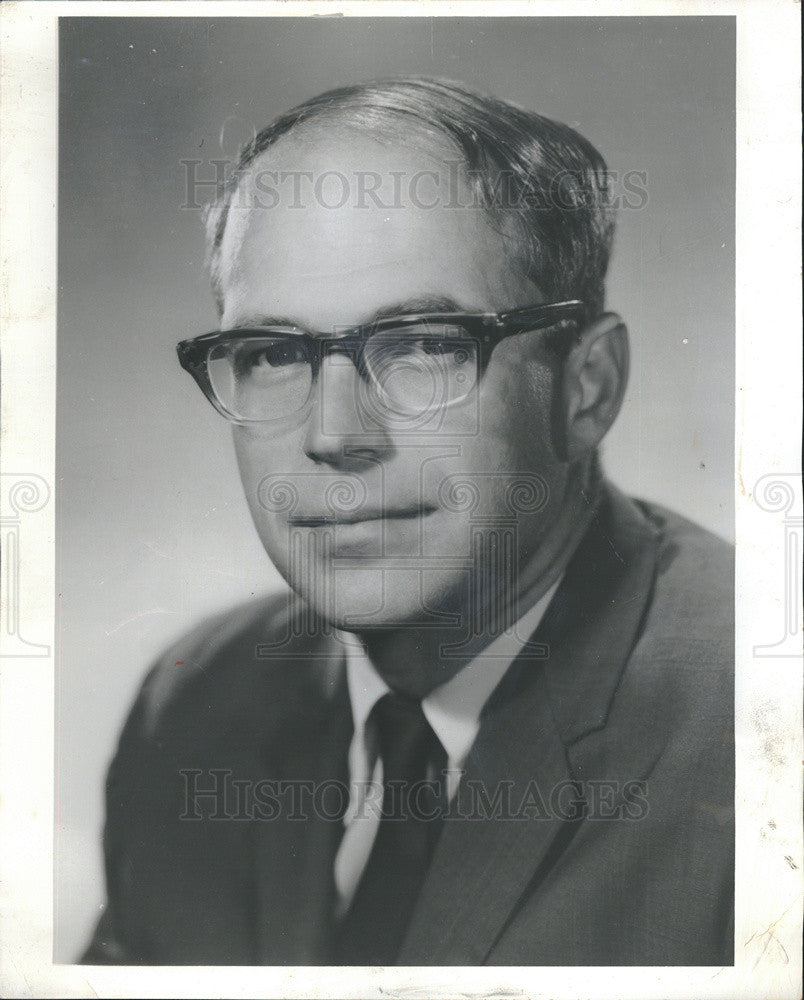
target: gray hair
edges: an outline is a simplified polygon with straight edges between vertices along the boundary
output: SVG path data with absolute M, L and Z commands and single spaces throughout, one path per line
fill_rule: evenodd
M 477 201 L 499 225 L 512 224 L 516 234 L 513 251 L 518 268 L 552 301 L 579 298 L 586 303 L 590 320 L 604 309 L 604 283 L 613 240 L 614 215 L 606 163 L 594 146 L 569 126 L 492 97 L 482 96 L 454 82 L 423 78 L 393 78 L 336 89 L 316 96 L 279 116 L 242 149 L 236 169 L 220 189 L 206 213 L 207 263 L 218 305 L 222 309 L 221 247 L 232 201 L 244 172 L 267 149 L 298 126 L 308 123 L 343 122 L 386 137 L 390 126 L 413 126 L 441 136 L 456 147 L 463 161 L 463 172 Z

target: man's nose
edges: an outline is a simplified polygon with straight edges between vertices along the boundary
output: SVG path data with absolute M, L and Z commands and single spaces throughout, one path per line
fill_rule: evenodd
M 345 352 L 330 351 L 322 358 L 317 380 L 313 390 L 313 405 L 310 412 L 304 446 L 305 454 L 315 462 L 343 469 L 353 468 L 388 457 L 393 447 L 387 428 L 381 424 L 366 405 L 368 387 L 358 371 L 354 359 Z

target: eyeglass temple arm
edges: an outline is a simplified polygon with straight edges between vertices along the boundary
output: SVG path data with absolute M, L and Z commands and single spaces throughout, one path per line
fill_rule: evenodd
M 585 318 L 586 308 L 585 304 L 579 300 L 570 300 L 562 303 L 552 303 L 531 308 L 514 310 L 499 315 L 500 322 L 504 324 L 514 324 L 526 327 L 530 325 L 537 326 L 548 326 L 563 320 L 570 320 L 580 322 Z

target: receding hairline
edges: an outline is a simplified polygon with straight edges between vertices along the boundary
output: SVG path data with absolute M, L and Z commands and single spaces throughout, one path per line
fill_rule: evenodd
M 442 172 L 441 180 L 459 184 L 449 195 L 468 208 L 472 189 L 465 157 L 457 144 L 451 137 L 416 120 L 399 117 L 395 121 L 398 127 L 380 134 L 364 131 L 350 115 L 339 108 L 333 108 L 312 119 L 302 121 L 254 157 L 238 176 L 237 190 L 253 183 L 255 175 L 263 171 L 280 172 L 273 168 L 293 165 L 299 169 L 313 165 L 302 158 L 307 155 L 334 149 L 347 150 L 350 140 L 392 151 L 397 150 L 404 139 L 407 151 L 414 150 L 422 155 L 421 167 L 426 170 L 432 166 Z M 238 209 L 230 206 L 218 246 L 218 271 L 221 282 L 229 273 L 225 260 L 233 261 L 243 242 L 251 214 L 256 208 Z M 487 207 L 478 203 L 472 206 L 488 230 L 499 239 L 504 252 L 517 264 L 514 248 L 522 241 L 523 235 L 518 227 L 518 218 L 511 212 L 495 214 Z M 372 173 L 371 164 L 367 160 L 364 173 Z M 293 164 L 296 150 L 302 155 Z M 405 205 L 406 210 L 414 210 L 414 205 Z M 385 182 L 391 175 L 390 171 L 387 176 L 380 175 Z M 366 207 L 375 207 L 367 200 Z M 522 268 L 522 277 L 528 277 Z
M 585 299 L 590 314 L 598 313 L 604 305 L 604 285 L 614 229 L 614 212 L 605 161 L 597 149 L 574 128 L 508 102 L 476 92 L 454 81 L 414 77 L 381 79 L 325 92 L 285 112 L 258 133 L 242 152 L 238 170 L 221 190 L 207 213 L 207 262 L 220 309 L 220 247 L 227 224 L 229 205 L 239 183 L 239 173 L 284 137 L 304 129 L 309 136 L 330 133 L 336 119 L 342 128 L 369 129 L 373 141 L 393 143 L 416 132 L 437 148 L 454 147 L 489 217 L 509 230 L 519 230 L 515 260 L 523 271 L 541 287 L 550 286 L 557 297 Z M 545 199 L 550 184 L 563 173 L 569 181 L 569 207 Z M 496 185 L 501 176 L 514 194 L 526 198 L 525 209 L 497 202 Z

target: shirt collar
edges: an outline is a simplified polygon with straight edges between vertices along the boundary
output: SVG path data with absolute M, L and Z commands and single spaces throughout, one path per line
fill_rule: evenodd
M 503 633 L 448 681 L 438 687 L 421 701 L 424 714 L 441 742 L 453 767 L 461 767 L 479 731 L 481 712 L 488 699 L 540 622 L 560 582 L 556 582 L 517 622 L 513 629 Z M 347 681 L 355 733 L 362 734 L 372 708 L 380 698 L 391 690 L 371 662 L 362 643 L 353 635 L 345 634 L 341 637 L 346 646 L 347 664 Z

